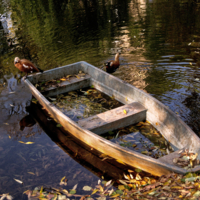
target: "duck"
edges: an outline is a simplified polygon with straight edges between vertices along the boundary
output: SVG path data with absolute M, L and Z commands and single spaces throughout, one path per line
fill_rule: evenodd
M 113 73 L 118 69 L 120 65 L 119 58 L 119 54 L 118 52 L 115 56 L 115 60 L 111 60 L 105 63 L 106 68 L 106 72 L 111 74 L 112 73 Z
M 42 72 L 44 71 L 34 65 L 32 62 L 26 59 L 20 59 L 19 57 L 15 57 L 14 62 L 15 67 L 19 69 L 21 71 L 26 73 L 25 78 L 28 76 L 28 73 L 38 72 Z

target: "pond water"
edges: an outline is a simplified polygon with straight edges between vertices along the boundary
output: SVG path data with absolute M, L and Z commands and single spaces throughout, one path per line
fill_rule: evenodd
M 200 4 L 199 0 L 168 0 L 147 0 L 104 1 L 98 0 L 64 1 L 40 0 L 36 1 L 26 0 L 0 0 L 0 104 L 1 108 L 0 125 L 0 194 L 9 193 L 17 199 L 26 199 L 22 192 L 39 185 L 58 186 L 60 179 L 65 175 L 69 181 L 67 187 L 71 188 L 78 182 L 80 191 L 82 186 L 94 184 L 101 176 L 95 175 L 75 161 L 55 144 L 37 123 L 31 122 L 29 126 L 24 128 L 21 119 L 26 116 L 25 107 L 30 104 L 30 95 L 19 82 L 23 74 L 14 67 L 13 61 L 16 56 L 28 59 L 44 70 L 49 69 L 83 60 L 101 68 L 103 63 L 113 58 L 116 52 L 120 52 L 120 59 L 121 65 L 114 75 L 146 91 L 166 105 L 178 115 L 194 130 L 196 134 L 200 135 L 199 115 L 200 105 L 200 80 Z M 13 179 L 23 180 L 24 184 L 20 184 Z M 29 142 L 35 142 L 32 144 L 25 144 L 18 141 Z

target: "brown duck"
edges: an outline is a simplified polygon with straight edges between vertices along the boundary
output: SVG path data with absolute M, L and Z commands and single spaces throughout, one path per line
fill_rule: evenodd
M 27 77 L 28 73 L 39 72 L 43 72 L 43 70 L 40 70 L 42 69 L 36 67 L 32 62 L 26 59 L 20 59 L 19 57 L 15 57 L 14 62 L 15 67 L 17 68 L 21 71 L 26 73 L 26 76 L 24 77 Z
M 109 73 L 113 73 L 118 69 L 120 64 L 119 59 L 119 54 L 118 52 L 115 56 L 115 60 L 112 60 L 105 63 L 106 68 L 106 72 Z

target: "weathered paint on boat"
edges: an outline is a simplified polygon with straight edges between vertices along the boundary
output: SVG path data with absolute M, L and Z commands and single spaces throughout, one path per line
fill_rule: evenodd
M 155 159 L 123 147 L 111 142 L 88 130 L 80 126 L 61 112 L 54 106 L 35 88 L 33 84 L 54 79 L 60 78 L 69 74 L 77 74 L 82 71 L 90 76 L 90 85 L 94 85 L 95 88 L 111 96 L 114 95 L 115 99 L 116 99 L 124 104 L 129 104 L 133 102 L 138 102 L 144 106 L 147 110 L 146 117 L 149 122 L 156 127 L 156 128 L 170 143 L 175 150 L 186 148 L 198 154 L 198 158 L 200 158 L 200 140 L 198 136 L 176 115 L 164 105 L 153 97 L 131 85 L 87 63 L 83 61 L 57 68 L 33 75 L 31 75 L 24 81 L 30 89 L 32 93 L 39 102 L 50 114 L 57 121 L 68 131 L 77 138 L 90 146 L 107 155 L 114 158 L 119 161 L 131 166 L 139 168 L 143 170 L 159 176 L 173 172 L 185 174 L 188 171 L 175 165 L 171 162 L 166 162 L 172 155 L 165 156 L 165 159 Z M 196 171 L 200 170 L 200 166 L 197 166 L 189 171 Z M 74 85 L 72 90 L 80 88 L 80 86 L 75 87 Z

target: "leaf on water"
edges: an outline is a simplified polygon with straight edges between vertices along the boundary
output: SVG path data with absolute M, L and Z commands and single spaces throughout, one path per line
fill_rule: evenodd
M 75 194 L 76 192 L 76 190 L 72 190 L 74 189 L 70 190 L 69 194 Z
M 24 144 L 33 144 L 35 142 L 27 142 Z
M 76 190 L 78 184 L 74 185 L 75 186 L 71 189 L 73 190 Z
M 123 112 L 126 114 L 127 114 L 127 112 L 124 108 Z
M 58 196 L 58 200 L 67 200 L 66 197 L 66 195 L 63 195 L 59 194 Z
M 62 192 L 64 192 L 66 194 L 70 193 L 65 189 L 63 189 Z
M 91 195 L 92 195 L 99 191 L 98 189 L 94 189 Z
M 92 187 L 88 186 L 84 186 L 83 189 L 85 191 L 91 191 L 92 189 Z
M 10 140 L 11 138 L 10 134 L 9 136 L 8 136 Z
M 20 143 L 25 143 L 22 141 L 17 141 Z
M 41 186 L 40 193 L 40 195 L 43 191 L 43 186 Z
M 65 176 L 60 180 L 60 182 L 64 182 L 62 181 L 67 177 Z
M 15 181 L 21 184 L 23 184 L 23 181 L 19 180 L 20 179 L 16 179 L 14 178 Z
M 56 127 L 62 127 L 62 125 L 61 124 L 57 124 Z
M 31 172 L 27 172 L 30 174 L 35 175 L 35 173 Z
M 106 187 L 110 185 L 112 182 L 112 180 L 108 181 L 105 185 Z

